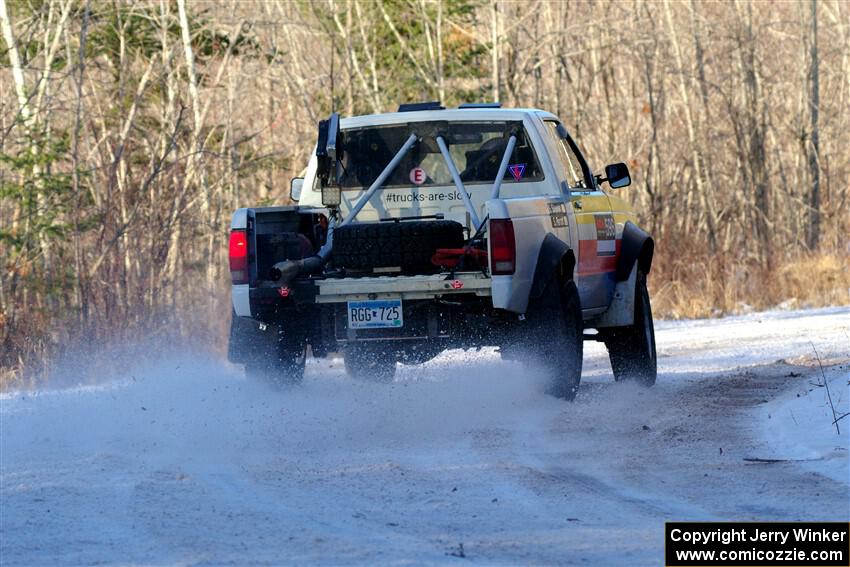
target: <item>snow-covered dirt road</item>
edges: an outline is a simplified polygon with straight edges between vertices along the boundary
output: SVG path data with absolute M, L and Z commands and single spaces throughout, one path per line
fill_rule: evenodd
M 353 382 L 345 376 L 340 361 L 311 363 L 303 387 L 279 394 L 245 381 L 239 368 L 193 356 L 163 357 L 117 370 L 114 379 L 100 385 L 30 393 L 8 393 L 0 398 L 0 564 L 76 564 L 435 563 L 633 565 L 661 565 L 664 520 L 850 520 L 847 417 L 836 434 L 812 343 L 825 364 L 830 393 L 839 415 L 848 411 L 850 367 L 850 310 L 844 309 L 764 313 L 723 320 L 658 323 L 659 380 L 650 391 L 613 382 L 603 348 L 588 343 L 581 394 L 573 405 L 546 397 L 534 374 L 491 353 L 450 352 L 421 367 L 401 367 L 397 382 L 389 386 Z

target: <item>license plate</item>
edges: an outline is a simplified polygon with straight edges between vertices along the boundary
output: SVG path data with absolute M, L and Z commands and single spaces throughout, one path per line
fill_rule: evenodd
M 402 328 L 403 322 L 402 300 L 377 300 L 348 302 L 348 329 L 387 328 Z

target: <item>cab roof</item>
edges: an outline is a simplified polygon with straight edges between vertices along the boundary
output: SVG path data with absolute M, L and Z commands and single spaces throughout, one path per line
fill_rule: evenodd
M 526 109 L 522 108 L 458 108 L 454 109 L 440 109 L 400 112 L 356 116 L 340 119 L 340 129 L 347 129 L 417 122 L 446 121 L 513 121 L 522 120 L 527 117 L 536 116 L 542 119 L 558 120 L 556 116 L 543 110 L 530 108 Z

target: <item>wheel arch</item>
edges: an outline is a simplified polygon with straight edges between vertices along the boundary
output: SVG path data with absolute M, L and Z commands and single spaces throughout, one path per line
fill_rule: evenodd
M 622 239 L 621 250 L 615 273 L 616 281 L 621 282 L 628 279 L 636 262 L 640 271 L 646 274 L 650 273 L 654 252 L 654 239 L 646 232 L 630 221 L 627 221 L 624 226 Z
M 563 277 L 566 281 L 572 280 L 576 264 L 575 254 L 568 244 L 558 238 L 553 233 L 548 233 L 544 238 L 540 248 L 528 299 L 536 299 L 541 297 L 549 281 L 556 275 Z

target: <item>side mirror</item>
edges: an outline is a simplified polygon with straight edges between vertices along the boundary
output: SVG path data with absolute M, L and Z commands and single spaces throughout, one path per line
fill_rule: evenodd
M 291 200 L 295 201 L 299 201 L 302 191 L 304 183 L 304 177 L 295 177 L 290 180 L 290 196 Z
M 606 179 L 601 181 L 607 181 L 612 188 L 618 188 L 625 187 L 631 184 L 630 174 L 627 165 L 624 163 L 618 163 L 614 164 L 610 164 L 605 167 L 605 173 Z

